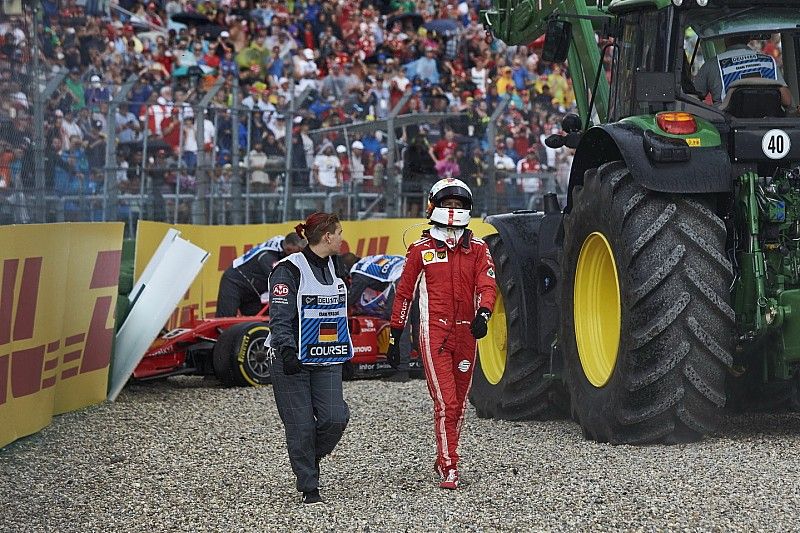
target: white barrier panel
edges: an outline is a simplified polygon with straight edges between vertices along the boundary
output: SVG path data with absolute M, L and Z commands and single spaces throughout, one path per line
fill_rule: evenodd
M 159 246 L 157 252 L 144 271 L 141 279 L 136 282 L 130 296 L 133 302 L 133 307 L 117 334 L 113 363 L 111 373 L 108 400 L 114 401 L 121 391 L 148 348 L 155 339 L 179 302 L 189 288 L 209 256 L 208 252 L 179 237 L 179 232 L 171 229 Z

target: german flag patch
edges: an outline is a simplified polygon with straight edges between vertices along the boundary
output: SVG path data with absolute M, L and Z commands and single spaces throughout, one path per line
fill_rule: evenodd
M 336 322 L 321 322 L 319 328 L 318 342 L 323 343 L 338 342 L 338 328 Z

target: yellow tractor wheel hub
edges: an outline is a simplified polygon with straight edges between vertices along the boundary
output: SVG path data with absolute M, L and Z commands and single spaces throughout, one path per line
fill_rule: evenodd
M 576 342 L 581 365 L 587 380 L 597 388 L 605 386 L 613 374 L 617 360 L 621 327 L 621 303 L 619 283 L 614 255 L 607 239 L 602 233 L 594 232 L 584 240 L 577 263 L 574 288 L 574 318 Z
M 507 355 L 507 331 L 506 312 L 502 295 L 498 289 L 492 316 L 488 323 L 487 335 L 478 341 L 478 347 L 481 366 L 485 377 L 490 384 L 495 385 L 499 383 L 505 371 Z

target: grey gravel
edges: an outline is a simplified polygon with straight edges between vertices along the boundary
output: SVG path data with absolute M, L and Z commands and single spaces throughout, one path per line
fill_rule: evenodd
M 271 389 L 223 389 L 213 380 L 183 377 L 129 386 L 117 401 L 56 417 L 51 426 L 0 451 L 0 531 L 374 531 L 468 530 L 477 531 L 588 530 L 786 531 L 800 529 L 800 417 L 796 414 L 747 414 L 728 418 L 718 434 L 693 445 L 640 447 L 614 446 L 584 442 L 578 426 L 568 420 L 514 423 L 478 419 L 470 407 L 462 440 L 462 487 L 456 492 L 438 490 L 432 468 L 434 449 L 431 405 L 423 380 L 400 384 L 370 380 L 345 383 L 345 396 L 352 409 L 351 423 L 334 454 L 322 462 L 322 493 L 328 504 L 304 508 L 296 494 Z

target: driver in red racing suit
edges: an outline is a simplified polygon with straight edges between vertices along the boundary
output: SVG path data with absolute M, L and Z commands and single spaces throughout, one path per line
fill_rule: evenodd
M 476 352 L 476 340 L 487 334 L 487 323 L 494 305 L 496 292 L 493 262 L 486 242 L 475 238 L 467 228 L 472 201 L 472 196 L 468 186 L 459 180 L 450 178 L 441 180 L 434 185 L 429 196 L 428 217 L 433 227 L 408 248 L 405 267 L 397 286 L 391 321 L 392 334 L 387 359 L 396 360 L 398 356 L 399 338 L 410 313 L 415 290 L 419 290 L 419 310 L 420 318 L 419 347 L 426 372 L 427 385 L 434 404 L 434 416 L 437 450 L 435 468 L 441 479 L 440 488 L 456 489 L 458 485 L 458 445 L 468 393 L 471 383 Z

